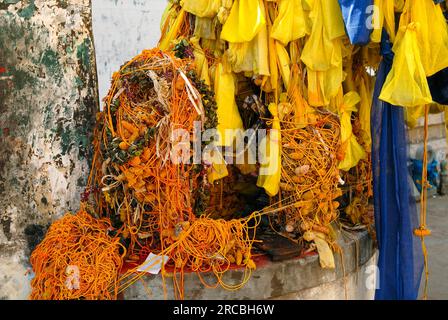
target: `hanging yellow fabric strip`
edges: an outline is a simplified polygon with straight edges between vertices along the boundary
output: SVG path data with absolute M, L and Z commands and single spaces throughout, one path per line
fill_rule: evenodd
M 170 26 L 168 31 L 166 34 L 162 35 L 162 37 L 158 45 L 159 48 L 164 51 L 164 50 L 168 50 L 173 41 L 177 39 L 181 27 L 183 23 L 185 18 L 185 14 L 186 14 L 184 9 L 181 9 L 178 14 L 172 26 Z
M 303 37 L 309 33 L 308 27 L 306 21 L 306 17 L 303 8 L 302 4 L 302 0 L 280 0 L 279 9 L 279 13 L 273 24 L 271 37 L 279 41 L 286 46 L 290 42 L 299 39 Z
M 360 160 L 366 158 L 366 153 L 364 149 L 358 142 L 356 137 L 353 133 L 352 128 L 351 118 L 352 112 L 357 112 L 356 104 L 357 104 L 361 101 L 360 96 L 355 92 L 353 91 L 346 94 L 343 99 L 343 102 L 339 109 L 339 112 L 341 120 L 341 134 L 342 146 L 341 148 L 344 154 L 343 160 L 339 163 L 338 168 L 341 170 L 347 171 L 356 166 Z
M 217 105 L 218 125 L 217 130 L 218 128 L 219 140 L 218 145 L 223 146 L 231 146 L 237 134 L 236 130 L 243 130 L 243 124 L 235 99 L 236 88 L 235 87 L 235 79 L 233 73 L 227 72 L 224 68 L 222 63 L 218 63 L 216 67 L 214 87 L 215 91 Z
M 181 0 L 180 3 L 184 10 L 196 16 L 203 18 L 207 17 L 210 18 L 216 16 L 221 5 L 221 0 Z
M 223 26 L 220 39 L 233 43 L 249 42 L 254 39 L 254 38 L 266 23 L 265 14 L 261 0 L 235 0 L 228 18 Z
M 280 188 L 281 170 L 281 129 L 277 104 L 271 103 L 269 106 L 269 110 L 273 116 L 272 125 L 272 129 L 268 134 L 260 146 L 263 159 L 260 169 L 260 174 L 257 182 L 257 186 L 264 188 L 267 194 L 271 197 L 273 197 L 278 194 Z

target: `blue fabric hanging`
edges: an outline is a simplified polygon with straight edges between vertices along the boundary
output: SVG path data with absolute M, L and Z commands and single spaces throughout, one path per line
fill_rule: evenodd
M 433 101 L 443 105 L 448 105 L 448 68 L 446 68 L 427 78 Z
M 345 25 L 346 32 L 352 44 L 357 44 L 361 45 L 366 44 L 370 41 L 370 36 L 373 29 L 368 27 L 367 22 L 372 13 L 373 12 L 369 12 L 368 7 L 373 5 L 373 0 L 339 0 L 339 5 L 340 5 Z
M 393 54 L 387 33 L 383 29 L 383 37 L 381 47 L 383 59 L 378 72 L 374 95 L 371 118 L 372 132 L 372 160 L 374 183 L 375 222 L 379 249 L 379 259 L 378 263 L 379 273 L 379 287 L 376 292 L 375 299 L 380 300 L 417 300 L 423 267 L 423 257 L 419 238 L 413 236 L 413 231 L 418 225 L 418 221 L 415 200 L 412 195 L 410 173 L 407 165 L 408 157 L 407 141 L 403 108 L 391 105 L 379 100 L 379 95 L 388 74 L 392 66 Z

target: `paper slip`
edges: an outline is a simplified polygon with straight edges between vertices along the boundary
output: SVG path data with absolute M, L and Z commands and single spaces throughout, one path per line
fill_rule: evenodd
M 150 253 L 145 261 L 142 265 L 138 267 L 137 271 L 142 272 L 144 272 L 152 274 L 158 274 L 162 268 L 162 262 L 164 266 L 167 262 L 168 262 L 169 258 L 168 256 L 159 256 L 152 253 Z

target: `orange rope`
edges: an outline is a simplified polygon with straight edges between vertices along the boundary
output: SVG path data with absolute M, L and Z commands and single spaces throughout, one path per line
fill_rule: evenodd
M 430 186 L 428 182 L 427 173 L 428 160 L 428 156 L 427 151 L 428 151 L 429 117 L 429 105 L 425 105 L 425 110 L 424 140 L 423 167 L 422 178 L 421 184 L 422 188 L 421 192 L 420 215 L 420 227 L 414 230 L 415 235 L 421 238 L 423 255 L 424 256 L 425 282 L 423 298 L 425 300 L 427 300 L 428 294 L 429 272 L 428 263 L 428 253 L 427 248 L 425 242 L 425 237 L 431 235 L 431 231 L 427 227 L 427 191 Z
M 30 260 L 36 277 L 31 282 L 32 290 L 30 298 L 34 300 L 71 300 L 86 299 L 90 300 L 105 299 L 109 300 L 118 298 L 118 277 L 122 264 L 122 256 L 119 252 L 120 246 L 126 251 L 121 245 L 118 238 L 114 238 L 108 235 L 111 225 L 107 219 L 96 220 L 87 212 L 82 209 L 75 215 L 68 214 L 58 221 L 52 224 L 43 242 L 39 244 L 32 254 Z

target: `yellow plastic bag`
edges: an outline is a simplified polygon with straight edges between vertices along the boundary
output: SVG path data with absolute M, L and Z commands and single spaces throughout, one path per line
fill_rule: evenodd
M 396 42 L 393 48 L 395 55 L 392 69 L 388 75 L 379 98 L 384 101 L 397 106 L 410 107 L 424 105 L 432 102 L 432 98 L 418 48 L 417 31 L 418 25 L 414 23 L 410 23 L 405 30 L 399 29 L 404 34 L 401 39 Z
M 338 164 L 338 168 L 344 171 L 348 171 L 352 168 L 356 166 L 360 160 L 366 158 L 366 152 L 358 142 L 352 130 L 351 118 L 352 112 L 357 112 L 356 104 L 358 104 L 361 99 L 357 92 L 351 91 L 344 96 L 342 105 L 339 107 L 339 111 L 341 122 L 341 139 L 342 143 L 341 150 L 344 154 L 343 160 Z
M 411 21 L 418 23 L 419 27 L 417 34 L 418 49 L 420 49 L 420 57 L 427 77 L 428 77 L 448 67 L 448 27 L 441 8 L 440 5 L 435 5 L 433 1 L 429 0 L 421 0 L 419 1 L 412 1 L 411 16 Z
M 235 0 L 231 10 L 230 14 L 222 28 L 221 39 L 233 43 L 249 42 L 255 38 L 255 37 L 266 24 L 265 13 L 261 0 Z
M 272 28 L 272 32 L 271 37 L 281 42 L 286 46 L 290 42 L 301 38 L 305 36 L 309 31 L 307 27 L 305 14 L 302 5 L 302 0 L 280 0 L 279 9 L 279 13 L 275 20 Z
M 180 4 L 184 10 L 194 15 L 202 18 L 206 17 L 210 18 L 216 16 L 221 5 L 221 0 L 181 0 Z
M 192 46 L 194 51 L 193 51 L 195 59 L 196 69 L 197 74 L 199 75 L 201 80 L 204 80 L 204 83 L 210 86 L 211 84 L 210 78 L 209 75 L 209 69 L 208 62 L 206 58 L 205 54 L 199 43 L 200 39 L 196 37 L 193 37 L 189 39 Z
M 233 74 L 224 70 L 222 63 L 218 63 L 216 67 L 215 74 L 214 88 L 217 105 L 218 124 L 217 128 L 219 136 L 218 145 L 223 146 L 232 146 L 235 138 L 239 132 L 234 130 L 243 130 L 243 124 L 235 99 L 235 79 Z
M 273 197 L 278 194 L 280 186 L 281 174 L 281 129 L 277 104 L 271 103 L 269 106 L 269 110 L 273 117 L 272 128 L 260 145 L 262 157 L 262 163 L 260 167 L 260 174 L 257 182 L 257 186 L 264 188 L 267 194 L 271 197 Z

